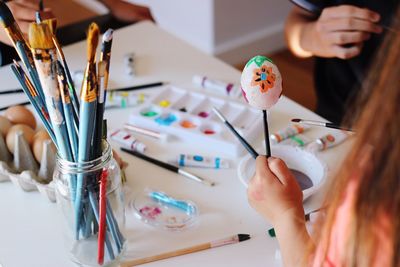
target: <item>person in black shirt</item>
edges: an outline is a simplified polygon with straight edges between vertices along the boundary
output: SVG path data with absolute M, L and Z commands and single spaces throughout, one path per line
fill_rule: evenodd
M 385 31 L 386 25 L 390 25 L 392 14 L 398 4 L 399 0 L 375 1 L 321 1 L 304 0 L 300 1 L 292 0 L 303 8 L 295 6 L 289 15 L 285 27 L 286 38 L 290 50 L 299 57 L 316 56 L 314 76 L 317 98 L 317 104 L 316 113 L 334 123 L 341 123 L 346 110 L 353 105 L 362 82 L 370 65 L 373 64 L 372 59 L 383 38 Z M 318 7 L 311 10 L 306 7 L 310 5 Z

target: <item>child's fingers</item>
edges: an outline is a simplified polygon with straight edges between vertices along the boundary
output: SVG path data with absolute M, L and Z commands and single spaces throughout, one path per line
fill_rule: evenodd
M 344 18 L 351 17 L 359 19 L 366 20 L 373 22 L 377 22 L 381 19 L 379 13 L 373 11 L 365 8 L 360 8 L 355 6 L 349 5 L 341 5 L 339 6 L 332 7 L 326 8 L 324 9 L 321 15 L 325 18 Z
M 291 184 L 294 180 L 294 179 L 293 175 L 289 169 L 286 165 L 284 161 L 278 158 L 269 157 L 268 161 L 268 165 L 270 169 L 274 176 L 276 176 L 282 184 L 287 185 Z
M 279 183 L 279 181 L 271 171 L 268 165 L 268 158 L 265 156 L 264 156 L 261 155 L 256 158 L 256 173 L 255 178 L 257 179 L 264 180 L 270 184 L 274 183 L 278 181 Z

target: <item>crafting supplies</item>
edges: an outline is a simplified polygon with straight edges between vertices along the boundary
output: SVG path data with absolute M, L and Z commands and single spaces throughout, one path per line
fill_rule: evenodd
M 325 122 L 311 120 L 295 119 L 290 120 L 293 122 L 299 123 L 304 125 L 308 125 L 324 127 L 337 129 L 347 131 L 353 131 L 352 129 L 340 126 L 333 123 Z
M 153 82 L 155 83 L 151 83 L 139 85 L 127 87 L 111 89 L 110 91 L 132 91 L 146 89 L 150 89 L 156 87 L 162 86 L 168 84 L 164 82 Z
M 215 183 L 205 179 L 186 171 L 175 166 L 158 160 L 145 155 L 141 153 L 124 148 L 121 148 L 121 150 L 139 158 L 154 164 L 160 167 L 171 171 L 180 174 L 185 177 L 208 186 L 213 186 L 216 184 Z
M 193 246 L 188 248 L 185 248 L 157 255 L 135 260 L 128 261 L 121 263 L 120 267 L 126 267 L 135 266 L 143 264 L 173 257 L 187 254 L 204 250 L 218 247 L 226 245 L 239 243 L 250 239 L 250 235 L 246 234 L 239 234 L 230 237 L 198 245 Z
M 251 140 L 255 138 L 259 132 L 262 119 L 258 115 L 258 111 L 248 106 L 241 101 L 228 98 L 209 96 L 203 90 L 201 93 L 187 90 L 173 86 L 166 86 L 158 90 L 141 105 L 134 108 L 129 118 L 129 124 L 154 131 L 166 133 L 175 137 L 190 145 L 207 144 L 206 148 L 212 152 L 219 155 L 223 153 L 236 156 L 241 154 L 243 150 L 241 146 L 219 120 L 212 110 L 214 106 L 220 109 L 230 121 L 247 140 Z
M 138 93 L 134 92 L 134 93 L 127 91 L 119 91 L 109 90 L 106 97 L 107 99 L 106 104 L 106 108 L 123 108 L 134 107 L 139 105 L 143 103 L 147 97 L 146 95 L 142 93 Z
M 241 76 L 241 84 L 245 100 L 252 106 L 263 111 L 263 115 L 264 135 L 266 147 L 266 154 L 268 158 L 271 155 L 268 126 L 267 111 L 269 109 L 278 101 L 282 93 L 282 77 L 276 65 L 269 58 L 262 56 L 255 56 L 246 63 Z
M 141 153 L 145 153 L 146 145 L 138 141 L 133 135 L 126 131 L 122 130 L 115 130 L 110 133 L 110 138 L 115 141 L 117 142 L 125 148 L 133 151 L 137 151 Z
M 306 146 L 311 140 L 306 136 L 302 134 L 298 134 L 293 136 L 292 136 L 288 138 L 281 142 L 281 144 L 293 146 L 302 147 Z
M 289 124 L 288 126 L 282 129 L 277 132 L 270 135 L 270 139 L 274 142 L 272 143 L 278 143 L 284 140 L 301 133 L 304 133 L 304 131 L 308 130 L 310 127 L 306 125 L 294 124 Z
M 194 225 L 197 221 L 199 213 L 197 206 L 192 201 L 180 199 L 177 199 L 165 193 L 146 188 L 144 191 L 139 193 L 129 205 L 133 210 L 138 218 L 145 223 L 159 229 L 176 232 L 179 231 L 183 231 Z
M 226 160 L 219 157 L 207 157 L 199 155 L 191 155 L 179 154 L 181 155 L 177 156 L 176 162 L 177 162 L 179 166 L 184 167 L 182 166 L 189 167 L 198 167 L 207 168 L 224 169 L 229 168 L 229 161 Z
M 218 109 L 214 107 L 213 110 L 215 114 L 217 114 L 218 117 L 228 128 L 235 136 L 247 151 L 251 154 L 254 159 L 257 158 L 258 154 L 254 149 L 235 129 L 230 123 L 222 114 Z
M 141 134 L 158 139 L 164 141 L 168 140 L 168 134 L 154 131 L 140 127 L 135 126 L 130 124 L 124 124 L 124 129 L 137 133 Z
M 307 145 L 306 149 L 312 151 L 322 151 L 330 148 L 342 143 L 352 135 L 351 132 L 345 131 L 336 131 L 318 138 L 314 141 Z
M 12 89 L 8 90 L 0 91 L 0 95 L 7 94 L 21 93 L 25 92 L 21 89 Z
M 211 79 L 205 76 L 204 76 L 197 75 L 193 76 L 192 82 L 196 85 L 203 88 L 215 93 L 229 96 L 238 98 L 237 97 L 241 94 L 241 90 L 239 86 L 232 83 L 224 83 L 226 82 Z

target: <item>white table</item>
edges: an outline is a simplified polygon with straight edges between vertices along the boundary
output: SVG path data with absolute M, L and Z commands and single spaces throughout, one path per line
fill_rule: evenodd
M 233 159 L 235 166 L 228 170 L 194 170 L 192 171 L 219 183 L 214 187 L 207 187 L 123 153 L 123 157 L 130 165 L 127 170 L 128 186 L 135 193 L 148 187 L 164 191 L 181 198 L 194 200 L 200 210 L 199 222 L 196 227 L 180 233 L 158 230 L 144 224 L 133 216 L 132 210 L 127 209 L 127 237 L 129 241 L 128 255 L 132 258 L 152 255 L 205 242 L 239 233 L 249 233 L 253 237 L 248 241 L 241 243 L 152 263 L 147 266 L 281 266 L 280 259 L 275 258 L 278 247 L 277 241 L 266 234 L 266 230 L 270 227 L 248 204 L 245 188 L 238 179 L 236 172 L 236 166 L 240 159 Z M 228 81 L 239 81 L 240 72 L 217 59 L 203 53 L 148 22 L 144 22 L 115 32 L 113 47 L 110 88 L 159 81 L 168 81 L 186 88 L 192 88 L 191 79 L 194 74 L 202 74 Z M 50 202 L 37 192 L 24 192 L 16 187 L 10 182 L 0 183 L 0 262 L 4 267 L 23 266 L 39 267 L 52 266 L 74 266 L 69 260 L 63 245 L 60 223 L 61 218 L 55 204 Z M 283 97 L 270 113 L 270 132 L 275 131 L 285 126 L 292 117 L 302 117 L 312 119 L 321 119 L 317 115 L 287 98 Z M 138 138 L 148 145 L 148 154 L 164 160 L 171 159 L 169 151 L 190 153 L 199 151 L 176 142 L 164 144 L 145 137 Z M 63 49 L 72 70 L 82 69 L 85 64 L 85 43 L 79 43 Z M 332 172 L 349 145 L 346 143 L 321 154 L 321 158 L 325 161 Z M 127 121 L 129 110 L 108 110 L 106 114 L 110 128 L 117 128 Z M 123 55 L 133 51 L 136 55 L 137 77 L 133 80 L 124 74 L 123 65 Z M 0 90 L 19 88 L 18 83 L 7 66 L 0 69 Z M 26 96 L 18 95 L 0 97 L 0 106 L 24 101 Z M 306 203 L 306 208 L 320 204 L 320 196 L 313 196 Z M 309 136 L 318 137 L 329 131 L 315 128 L 310 131 Z

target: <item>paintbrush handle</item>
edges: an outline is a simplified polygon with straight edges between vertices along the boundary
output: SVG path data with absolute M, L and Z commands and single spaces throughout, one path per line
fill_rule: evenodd
M 267 115 L 267 111 L 265 110 L 263 110 L 263 118 L 264 130 L 264 134 L 266 149 L 266 157 L 271 157 L 271 150 L 269 138 L 268 121 Z
M 110 89 L 110 91 L 117 91 L 115 92 L 122 91 L 133 91 L 138 90 L 151 88 L 160 86 L 164 85 L 164 82 L 157 82 L 153 83 L 145 84 L 141 85 L 128 87 L 115 89 Z
M 192 253 L 204 250 L 210 249 L 211 247 L 211 243 L 205 243 L 203 244 L 197 245 L 187 248 L 185 248 L 169 252 L 164 253 L 157 255 L 143 258 L 135 260 L 129 261 L 124 262 L 120 264 L 120 267 L 126 267 L 135 266 L 160 260 L 161 260 L 174 257 Z
M 25 91 L 21 89 L 11 89 L 13 90 L 8 90 L 0 91 L 0 95 L 11 94 L 18 93 L 22 93 Z
M 254 159 L 258 157 L 258 155 L 259 155 L 251 145 L 242 137 L 228 121 L 224 121 L 224 123 L 237 138 L 249 153 L 251 154 Z
M 175 166 L 158 160 L 147 156 L 141 153 L 124 148 L 121 148 L 121 150 L 132 155 L 144 160 L 152 163 L 158 166 L 171 171 L 177 173 L 179 172 L 179 168 Z
M 104 261 L 104 244 L 105 240 L 106 222 L 106 210 L 107 206 L 106 195 L 107 173 L 107 171 L 103 170 L 101 174 L 100 181 L 99 207 L 99 221 L 98 248 L 98 262 L 101 266 L 102 265 Z

